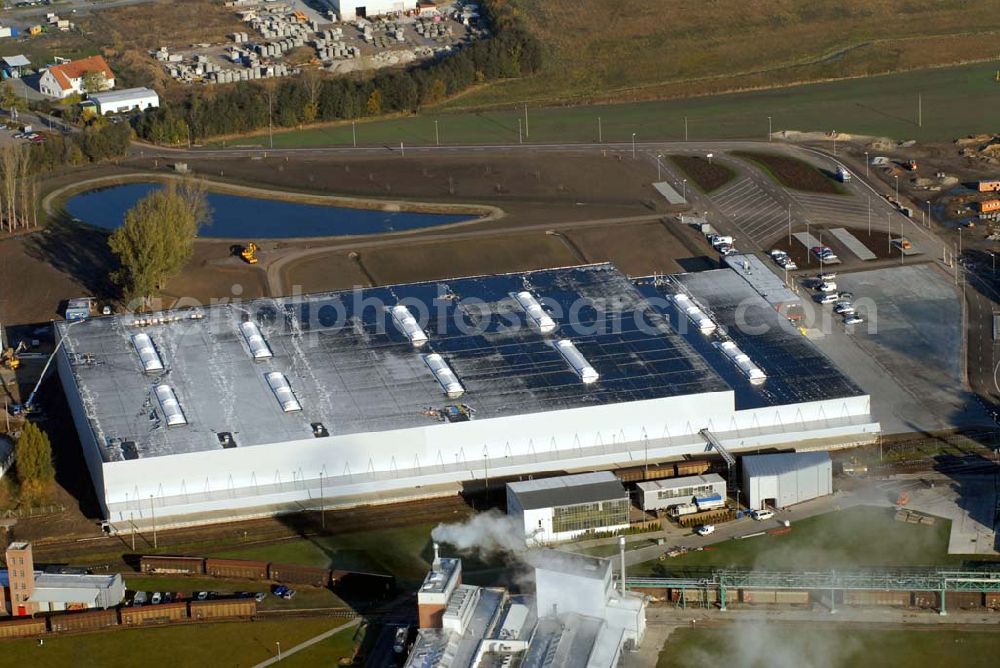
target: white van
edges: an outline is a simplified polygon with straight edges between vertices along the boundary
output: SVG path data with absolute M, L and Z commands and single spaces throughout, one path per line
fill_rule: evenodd
M 773 518 L 775 514 L 772 510 L 764 508 L 766 509 L 756 510 L 752 511 L 751 515 L 754 520 L 761 521 Z
M 817 289 L 822 292 L 827 293 L 833 292 L 837 292 L 838 288 L 836 283 L 832 281 L 827 281 L 820 283 Z

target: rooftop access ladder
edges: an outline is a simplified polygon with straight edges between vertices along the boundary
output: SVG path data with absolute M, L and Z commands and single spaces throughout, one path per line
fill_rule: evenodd
M 736 459 L 734 455 L 714 436 L 708 428 L 703 428 L 698 433 L 707 441 L 709 451 L 713 448 L 717 450 L 727 465 L 728 477 L 727 483 L 730 494 L 733 494 L 733 490 L 737 490 L 737 482 Z M 736 493 L 737 504 L 739 504 L 739 492 Z

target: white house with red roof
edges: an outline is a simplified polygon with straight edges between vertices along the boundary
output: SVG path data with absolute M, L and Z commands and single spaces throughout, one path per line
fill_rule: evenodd
M 102 90 L 109 90 L 114 88 L 115 83 L 114 74 L 103 57 L 98 55 L 82 59 L 51 66 L 44 71 L 39 80 L 39 89 L 42 94 L 57 99 L 63 99 L 72 95 L 84 93 L 84 78 L 86 74 L 93 72 L 101 73 L 104 79 Z

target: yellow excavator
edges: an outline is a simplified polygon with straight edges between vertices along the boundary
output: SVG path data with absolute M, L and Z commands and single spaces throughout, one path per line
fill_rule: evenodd
M 19 353 L 25 350 L 26 346 L 22 340 L 16 348 L 7 347 L 0 356 L 0 362 L 5 367 L 11 370 L 15 370 L 19 368 L 21 364 Z
M 240 257 L 249 264 L 253 265 L 258 263 L 259 261 L 256 255 L 258 248 L 254 241 L 249 241 L 247 245 L 240 251 Z

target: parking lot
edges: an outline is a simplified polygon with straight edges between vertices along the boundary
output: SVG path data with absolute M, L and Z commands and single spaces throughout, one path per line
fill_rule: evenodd
M 964 381 L 963 308 L 951 278 L 933 264 L 925 263 L 840 274 L 835 279 L 840 290 L 853 292 L 855 307 L 866 323 L 847 328 L 828 306 L 809 305 L 815 316 L 806 332 L 825 353 L 872 396 L 872 414 L 882 423 L 885 434 L 948 429 L 958 426 L 993 425 L 992 421 L 966 387 Z

